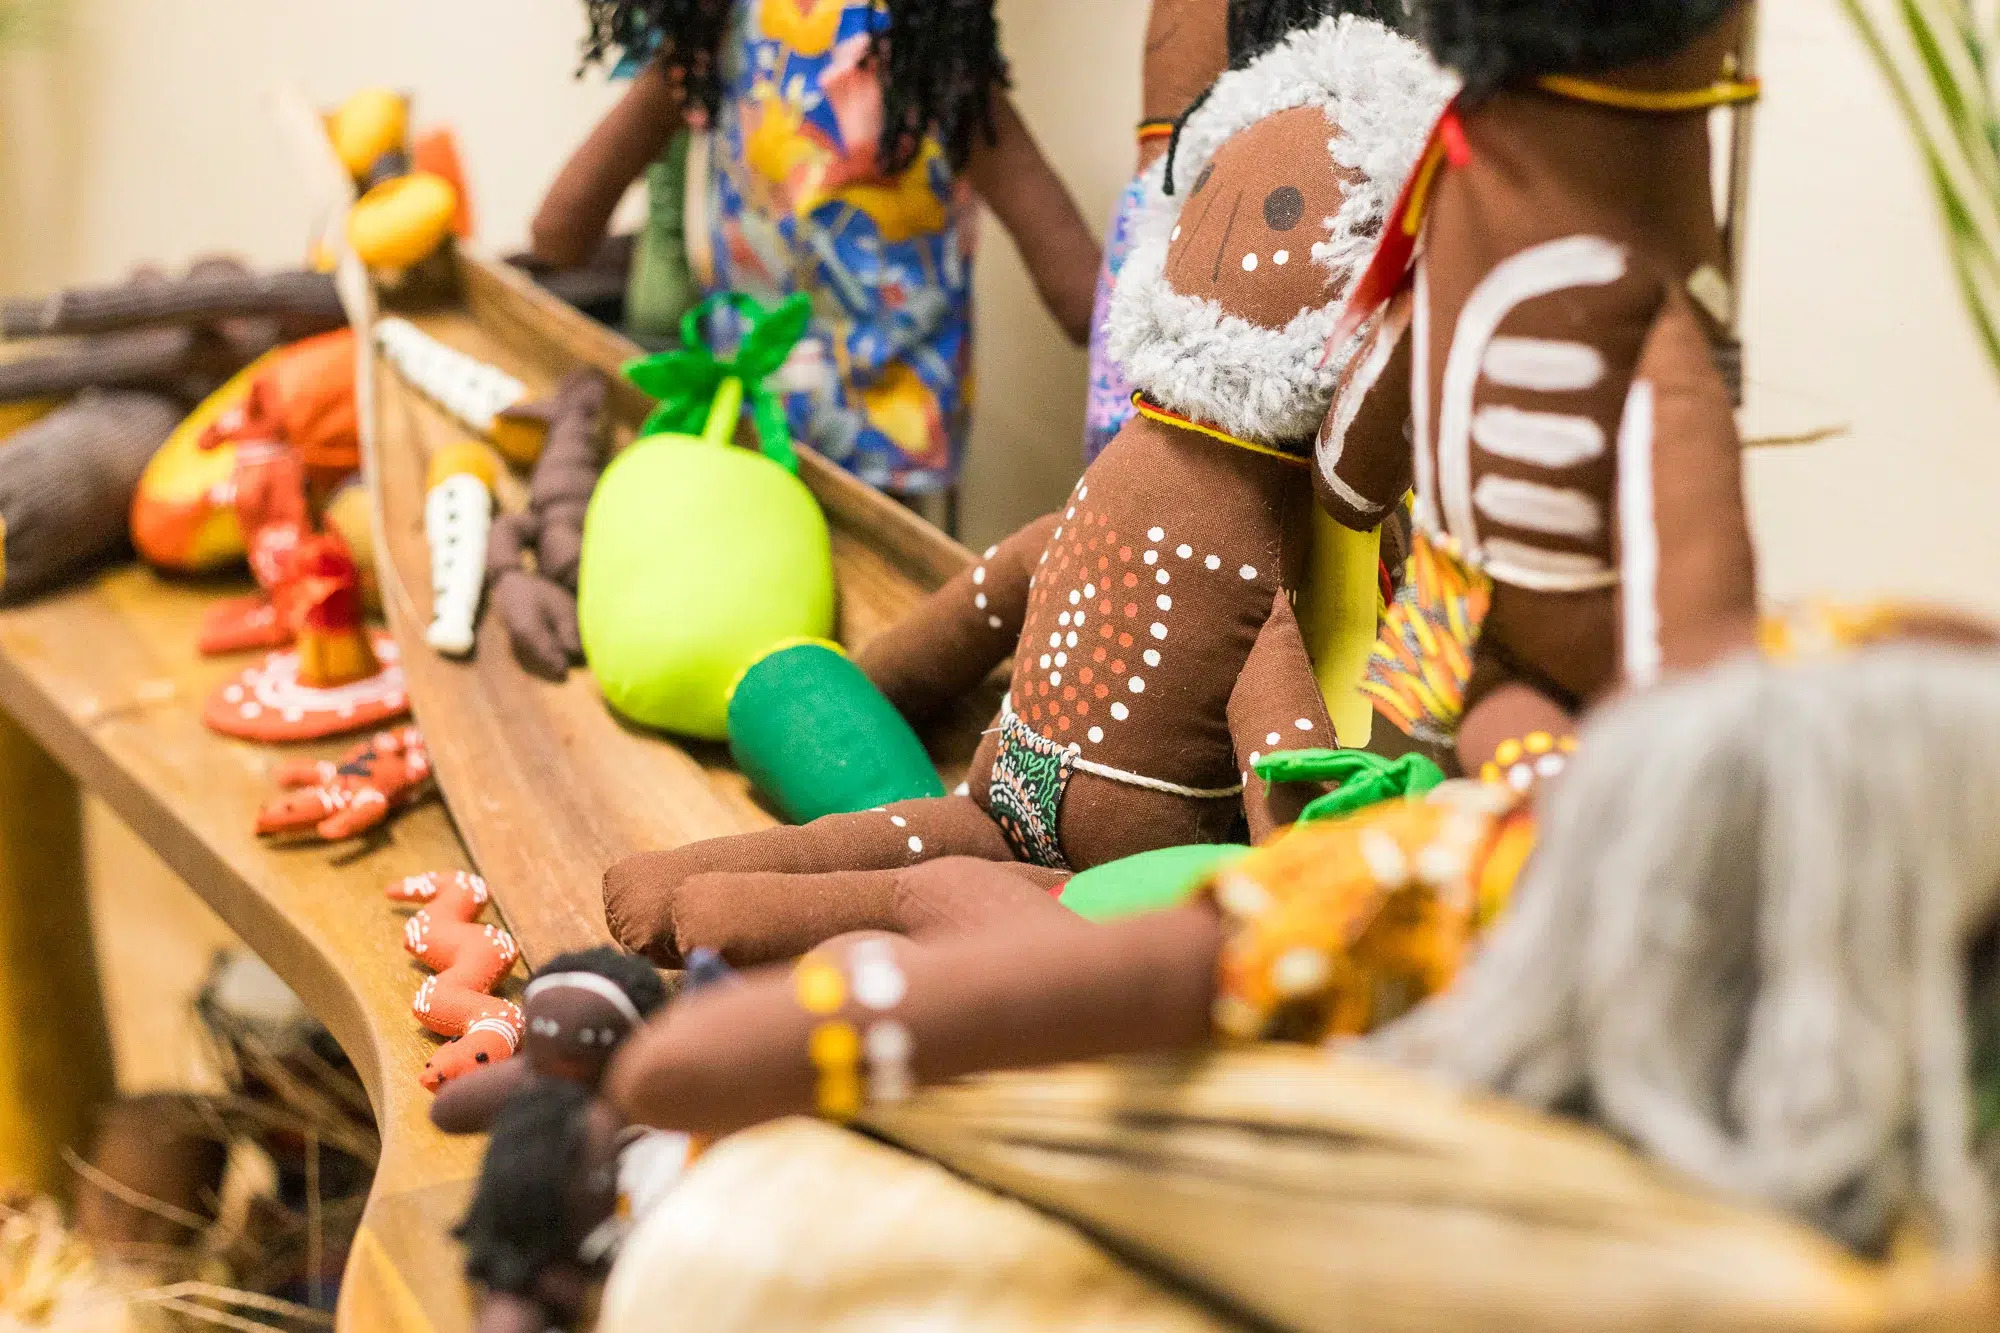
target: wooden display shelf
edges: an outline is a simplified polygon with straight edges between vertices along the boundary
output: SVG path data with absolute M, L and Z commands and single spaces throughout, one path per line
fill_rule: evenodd
M 441 1136 L 426 1120 L 429 1097 L 414 1077 L 434 1046 L 410 1017 L 409 1000 L 425 973 L 402 951 L 400 914 L 381 892 L 397 876 L 470 864 L 441 804 L 433 801 L 403 813 L 377 835 L 344 844 L 275 846 L 254 835 L 253 813 L 274 791 L 270 773 L 281 757 L 335 753 L 351 742 L 281 749 L 225 739 L 200 724 L 201 704 L 244 660 L 202 660 L 194 649 L 201 613 L 219 594 L 245 588 L 172 581 L 134 565 L 108 572 L 84 585 L 0 614 L 0 705 L 87 789 L 100 797 L 288 983 L 348 1052 L 367 1088 L 382 1136 L 382 1157 L 349 1277 L 343 1325 L 393 1333 L 464 1328 L 466 1305 L 455 1247 L 448 1236 L 478 1165 L 480 1143 Z M 81 886 L 46 885 L 42 891 L 81 893 Z

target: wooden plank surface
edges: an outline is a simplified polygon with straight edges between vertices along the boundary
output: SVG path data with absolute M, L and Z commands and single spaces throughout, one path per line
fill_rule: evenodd
M 434 1047 L 409 1016 L 408 1002 L 423 974 L 400 947 L 401 914 L 382 897 L 382 885 L 403 874 L 469 864 L 441 804 L 433 802 L 405 813 L 375 837 L 334 846 L 272 846 L 254 836 L 253 811 L 272 793 L 271 769 L 288 754 L 335 753 L 342 744 L 284 750 L 227 740 L 200 725 L 200 705 L 244 660 L 203 661 L 193 647 L 202 609 L 217 596 L 243 587 L 170 581 L 137 566 L 118 569 L 62 594 L 0 613 L 0 705 L 87 788 L 101 797 L 289 983 L 350 1054 L 367 1088 L 382 1135 L 382 1156 L 365 1223 L 370 1235 L 354 1265 L 375 1264 L 356 1292 L 402 1284 L 424 1322 L 394 1321 L 348 1301 L 341 1314 L 346 1327 L 462 1329 L 468 1324 L 458 1258 L 447 1234 L 477 1167 L 479 1143 L 445 1138 L 430 1127 L 417 1072 Z M 47 885 L 44 891 L 81 893 L 81 885 Z

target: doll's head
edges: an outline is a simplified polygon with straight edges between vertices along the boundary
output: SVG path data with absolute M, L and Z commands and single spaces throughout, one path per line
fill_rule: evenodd
M 1587 75 L 1672 56 L 1741 4 L 1743 0 L 1414 0 L 1415 29 L 1440 62 L 1463 75 L 1467 97 L 1477 100 L 1505 84 L 1548 74 Z
M 536 974 L 522 999 L 526 1022 L 523 1052 L 538 1074 L 595 1088 L 612 1051 L 665 1002 L 665 985 L 646 960 L 607 947 L 558 956 Z
M 883 89 L 883 124 L 879 158 L 885 170 L 895 172 L 907 167 L 925 136 L 935 137 L 952 163 L 963 163 L 981 138 L 992 139 L 994 96 L 1008 87 L 1008 66 L 1001 52 L 992 0 L 877 0 L 888 21 L 874 36 L 868 58 L 879 68 Z M 685 89 L 688 102 L 717 116 L 723 93 L 721 50 L 732 25 L 735 0 L 586 0 L 589 29 L 584 60 L 589 63 L 614 55 L 655 55 Z M 802 8 L 837 6 L 842 0 L 782 0 Z
M 544 1273 L 561 1265 L 576 1265 L 587 1240 L 617 1212 L 617 1161 L 623 1125 L 616 1111 L 585 1088 L 562 1079 L 544 1079 L 512 1096 L 496 1118 L 472 1204 L 452 1234 L 466 1247 L 467 1277 L 490 1291 L 515 1296 L 535 1296 Z
M 1156 188 L 1114 295 L 1110 348 L 1133 382 L 1161 405 L 1250 439 L 1274 443 L 1308 437 L 1324 417 L 1344 357 L 1322 355 L 1352 278 L 1367 261 L 1386 217 L 1449 91 L 1449 80 L 1413 42 L 1370 20 L 1341 15 L 1300 31 L 1237 71 L 1224 75 L 1180 127 L 1173 150 L 1157 171 L 1175 193 Z

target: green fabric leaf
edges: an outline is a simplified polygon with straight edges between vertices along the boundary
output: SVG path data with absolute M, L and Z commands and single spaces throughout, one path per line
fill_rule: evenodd
M 682 319 L 683 348 L 629 362 L 623 369 L 629 382 L 660 401 L 642 428 L 642 435 L 665 433 L 701 435 L 711 405 L 724 380 L 740 379 L 762 453 L 795 474 L 798 463 L 782 401 L 765 385 L 770 375 L 779 369 L 810 325 L 812 310 L 809 298 L 798 292 L 771 311 L 743 293 L 720 293 L 703 301 Z M 708 346 L 703 332 L 713 311 L 726 306 L 741 315 L 747 327 L 735 360 L 721 360 Z
M 1430 759 L 1416 753 L 1392 760 L 1361 750 L 1311 749 L 1279 752 L 1264 757 L 1254 766 L 1259 776 L 1272 783 L 1337 782 L 1337 789 L 1312 801 L 1301 814 L 1299 823 L 1313 823 L 1342 817 L 1384 802 L 1425 794 L 1445 782 L 1444 772 Z

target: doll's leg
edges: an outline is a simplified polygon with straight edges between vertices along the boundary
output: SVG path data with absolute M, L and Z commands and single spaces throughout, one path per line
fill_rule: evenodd
M 1064 873 L 1023 864 L 952 857 L 894 872 L 853 871 L 808 875 L 717 873 L 695 875 L 667 893 L 673 950 L 682 958 L 701 946 L 718 951 L 732 966 L 745 967 L 791 959 L 853 931 L 880 931 L 922 940 L 970 932 L 995 921 L 1081 921 L 1059 905 L 1052 892 L 1067 878 Z
M 989 861 L 1010 861 L 1014 856 L 998 827 L 970 796 L 953 796 L 901 802 L 883 809 L 825 817 L 807 825 L 773 828 L 628 858 L 607 870 L 604 886 L 607 923 L 621 944 L 667 965 L 677 965 L 671 913 L 676 890 L 695 875 L 722 872 L 776 876 L 810 875 L 838 871 L 899 871 L 921 861 L 961 855 Z
M 817 1111 L 841 1119 L 871 1098 L 971 1073 L 1122 1054 L 1195 1048 L 1209 1038 L 1222 925 L 1211 908 L 1192 906 L 1102 926 L 1050 929 L 1046 923 L 1006 926 L 936 942 L 874 938 L 816 951 L 795 968 L 765 968 L 676 1004 L 626 1042 L 606 1074 L 605 1093 L 636 1123 L 706 1134 L 728 1133 L 782 1115 Z M 844 1024 L 847 1039 L 824 1033 Z

